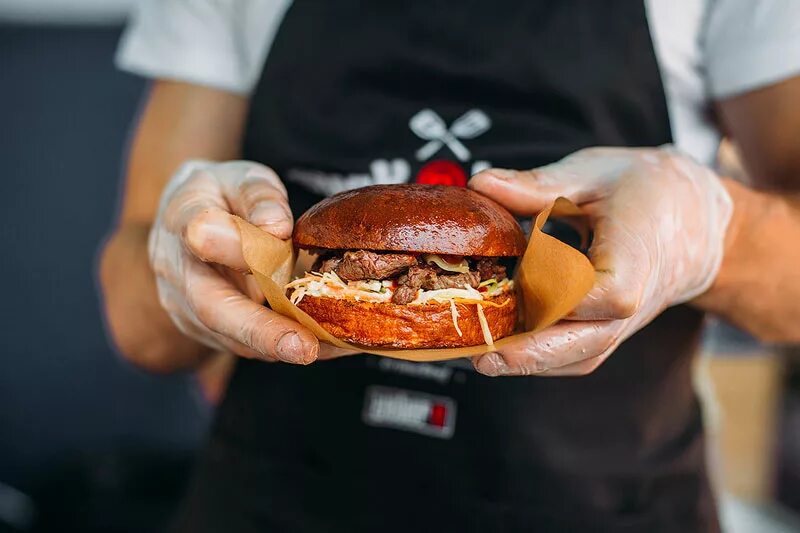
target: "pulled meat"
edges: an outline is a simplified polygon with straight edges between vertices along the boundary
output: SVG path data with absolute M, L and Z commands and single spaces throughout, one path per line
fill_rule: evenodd
M 312 270 L 322 273 L 330 272 L 335 270 L 342 261 L 342 257 L 329 257 L 327 258 L 320 258 L 315 264 Z
M 393 253 L 383 254 L 362 250 L 345 252 L 341 261 L 334 269 L 342 280 L 351 281 L 368 279 L 381 280 L 390 278 L 417 264 L 417 257 L 409 254 L 397 254 Z
M 440 268 L 433 266 L 424 264 L 421 264 L 410 267 L 404 275 L 400 276 L 397 281 L 399 285 L 408 285 L 417 288 L 422 288 L 425 286 L 431 285 L 442 271 Z
M 421 288 L 427 290 L 434 290 L 452 288 L 463 288 L 465 284 L 475 288 L 480 284 L 480 277 L 478 273 L 474 271 L 470 271 L 466 273 L 448 273 L 437 267 L 429 265 L 419 265 L 411 267 L 405 275 L 398 279 L 398 284 L 402 285 L 406 284 L 416 288 Z
M 415 299 L 417 295 L 418 289 L 413 287 L 409 285 L 399 285 L 395 290 L 392 296 L 392 303 L 403 305 L 407 304 L 411 302 Z
M 428 287 L 423 286 L 424 289 L 432 289 L 430 290 L 453 288 L 464 288 L 465 285 L 469 285 L 470 287 L 477 288 L 480 282 L 479 273 L 472 271 L 465 273 L 461 273 L 437 276 L 436 280 Z
M 477 260 L 476 268 L 480 275 L 480 280 L 483 281 L 493 278 L 499 280 L 506 278 L 506 267 L 497 263 L 497 260 L 493 258 L 481 258 Z
M 435 265 L 430 265 L 420 261 L 416 255 L 397 253 L 381 253 L 362 250 L 341 252 L 330 252 L 319 257 L 314 265 L 313 270 L 321 273 L 334 272 L 345 281 L 397 279 L 392 298 L 394 304 L 407 304 L 415 300 L 419 289 L 432 290 L 455 288 L 461 289 L 466 285 L 477 289 L 481 281 L 492 279 L 503 280 L 506 276 L 506 267 L 498 263 L 496 258 L 470 258 L 470 270 L 466 273 L 455 273 L 446 271 Z
M 433 290 L 453 288 L 462 288 L 466 285 L 476 288 L 480 282 L 480 276 L 478 272 L 472 271 L 465 273 L 450 274 L 437 267 L 423 264 L 410 267 L 406 273 L 397 280 L 398 285 L 392 297 L 392 302 L 398 304 L 407 304 L 415 299 L 418 289 Z

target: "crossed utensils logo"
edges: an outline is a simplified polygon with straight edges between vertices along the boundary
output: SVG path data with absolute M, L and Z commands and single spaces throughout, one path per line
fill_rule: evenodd
M 422 139 L 428 142 L 415 152 L 417 161 L 424 161 L 430 158 L 443 146 L 447 146 L 460 162 L 468 162 L 471 158 L 471 151 L 460 141 L 476 138 L 491 128 L 491 119 L 482 110 L 474 109 L 468 111 L 456 119 L 449 127 L 441 116 L 431 109 L 423 109 L 417 113 L 410 119 L 409 126 L 413 133 Z
M 471 140 L 487 132 L 492 127 L 492 121 L 486 113 L 479 109 L 469 110 L 452 122 L 449 127 L 443 118 L 432 109 L 423 109 L 412 116 L 408 124 L 413 133 L 426 143 L 415 152 L 415 159 L 424 163 L 417 174 L 416 181 L 424 183 L 448 183 L 452 185 L 465 185 L 468 177 L 461 165 L 453 161 L 441 160 L 428 161 L 444 146 L 448 147 L 460 163 L 467 163 L 472 159 L 472 154 L 462 141 Z M 310 190 L 323 195 L 328 196 L 344 191 L 375 184 L 406 183 L 413 177 L 410 162 L 400 156 L 391 159 L 379 158 L 371 161 L 368 171 L 349 173 L 326 172 L 316 169 L 290 168 L 285 175 L 289 181 L 302 184 Z M 490 166 L 490 162 L 485 160 L 471 161 L 469 172 L 473 174 Z

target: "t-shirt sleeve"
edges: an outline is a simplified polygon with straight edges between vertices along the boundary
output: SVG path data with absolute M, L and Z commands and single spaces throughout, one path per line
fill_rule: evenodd
M 704 63 L 710 93 L 714 98 L 725 97 L 770 85 L 800 74 L 800 0 L 709 0 L 703 39 Z
M 116 58 L 116 64 L 120 69 L 149 78 L 169 79 L 207 86 L 240 94 L 249 94 L 257 82 L 265 59 L 284 14 L 292 0 L 140 0 L 121 39 Z

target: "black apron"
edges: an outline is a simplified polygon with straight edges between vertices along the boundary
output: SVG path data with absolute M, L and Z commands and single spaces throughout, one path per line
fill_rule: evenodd
M 177 532 L 408 532 L 629 531 L 668 532 L 717 531 L 717 522 L 706 476 L 700 411 L 691 386 L 691 361 L 697 347 L 702 315 L 687 308 L 673 308 L 628 341 L 596 373 L 584 378 L 489 378 L 475 373 L 468 362 L 416 364 L 369 356 L 355 356 L 303 367 L 240 360 L 207 449 L 177 521 Z M 286 182 L 295 216 L 331 192 L 370 184 L 415 181 L 463 185 L 471 172 L 487 166 L 529 168 L 550 163 L 588 145 L 657 146 L 671 141 L 664 95 L 642 2 L 593 0 L 521 1 L 431 0 L 424 2 L 295 1 L 279 29 L 254 98 L 244 156 L 273 166 Z

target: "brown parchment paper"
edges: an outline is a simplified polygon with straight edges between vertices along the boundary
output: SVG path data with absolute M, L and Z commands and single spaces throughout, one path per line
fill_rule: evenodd
M 414 361 L 437 361 L 478 355 L 493 350 L 499 350 L 511 340 L 523 333 L 541 330 L 562 318 L 574 308 L 591 288 L 594 282 L 593 266 L 581 252 L 542 232 L 541 229 L 549 216 L 569 218 L 573 224 L 584 216 L 580 209 L 566 199 L 558 198 L 554 204 L 540 213 L 535 218 L 527 248 L 516 269 L 515 281 L 521 298 L 520 313 L 520 333 L 499 340 L 492 346 L 483 345 L 460 348 L 415 350 L 401 349 L 379 349 L 346 343 L 332 336 L 307 314 L 291 303 L 285 294 L 284 287 L 292 277 L 297 258 L 290 240 L 284 241 L 269 234 L 241 219 L 237 219 L 242 241 L 243 256 L 271 308 L 281 314 L 294 319 L 309 329 L 322 341 L 340 347 L 372 354 Z

